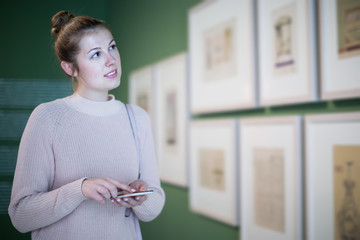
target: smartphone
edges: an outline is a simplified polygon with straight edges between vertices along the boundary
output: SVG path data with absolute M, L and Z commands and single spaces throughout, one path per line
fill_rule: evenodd
M 144 191 L 131 193 L 127 192 L 119 192 L 117 198 L 131 197 L 135 196 L 139 196 L 151 194 L 153 193 L 153 190 L 147 190 L 149 191 Z

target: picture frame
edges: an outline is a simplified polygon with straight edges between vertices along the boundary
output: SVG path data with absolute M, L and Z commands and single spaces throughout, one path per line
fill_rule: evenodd
M 360 30 L 360 2 L 355 0 L 344 1 L 332 0 L 320 0 L 319 5 L 320 42 L 321 76 L 321 99 L 325 100 L 338 99 L 355 98 L 360 97 L 360 67 L 360 41 L 358 37 Z
M 156 118 L 155 99 L 155 93 L 156 87 L 154 78 L 153 65 L 149 65 L 144 67 L 143 67 L 133 71 L 129 74 L 129 100 L 130 104 L 136 105 L 140 107 L 146 111 L 149 115 L 152 121 L 153 132 L 156 133 L 155 129 L 156 125 L 155 123 L 156 121 L 155 116 Z M 157 137 L 155 133 L 155 137 Z
M 301 116 L 287 116 L 283 117 L 272 117 L 243 119 L 239 120 L 239 170 L 241 178 L 240 181 L 240 220 L 241 232 L 240 239 L 244 240 L 257 239 L 266 239 L 289 240 L 291 239 L 302 240 L 303 229 L 302 218 L 302 120 Z
M 317 64 L 316 53 L 315 4 L 315 0 L 259 0 L 257 5 L 258 13 L 258 34 L 259 56 L 259 105 L 266 106 L 293 104 L 318 100 Z
M 356 239 L 360 234 L 360 222 L 359 218 L 360 204 L 360 140 L 359 136 L 360 130 L 360 112 L 351 112 L 347 113 L 339 113 L 312 115 L 305 116 L 306 138 L 306 175 L 306 234 L 307 240 L 324 239 Z
M 156 101 L 157 117 L 156 115 L 157 143 L 157 150 L 159 162 L 159 171 L 160 179 L 165 182 L 183 187 L 188 186 L 187 143 L 187 125 L 189 117 L 188 112 L 187 90 L 188 82 L 188 68 L 187 53 L 183 52 L 163 60 L 154 65 L 154 76 L 157 88 Z
M 190 72 L 190 110 L 192 114 L 201 114 L 215 112 L 231 111 L 231 110 L 252 108 L 257 105 L 256 90 L 256 70 L 254 26 L 254 10 L 253 1 L 249 0 L 238 1 L 234 0 L 223 1 L 216 0 L 212 1 L 205 1 L 191 9 L 188 14 L 189 30 L 189 50 Z
M 236 150 L 237 136 L 236 132 L 237 128 L 237 121 L 234 119 L 211 119 L 207 120 L 195 120 L 190 122 L 189 131 L 189 150 L 190 154 L 189 158 L 190 166 L 190 207 L 193 212 L 200 214 L 224 223 L 234 226 L 238 226 L 237 189 L 237 171 L 236 162 L 237 154 Z

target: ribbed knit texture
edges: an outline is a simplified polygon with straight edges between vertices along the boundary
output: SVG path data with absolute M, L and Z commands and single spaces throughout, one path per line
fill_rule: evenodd
M 139 131 L 141 150 L 141 179 L 148 183 L 150 189 L 155 191 L 142 205 L 134 208 L 130 217 L 125 217 L 125 208 L 114 206 L 109 200 L 104 204 L 100 204 L 93 200 L 85 198 L 81 191 L 81 184 L 85 177 L 92 178 L 112 177 L 126 183 L 130 183 L 136 180 L 138 175 L 138 164 L 136 156 L 136 148 L 127 113 L 123 104 L 112 96 L 110 100 L 105 102 L 95 102 L 75 94 L 66 98 L 39 105 L 32 113 L 25 128 L 20 144 L 9 210 L 9 214 L 13 224 L 20 232 L 32 231 L 32 239 L 98 240 L 103 239 L 109 240 L 116 239 L 136 239 L 135 222 L 139 219 L 143 221 L 153 220 L 161 211 L 164 205 L 165 197 L 159 180 L 150 119 L 146 112 L 137 106 L 133 106 L 135 116 Z

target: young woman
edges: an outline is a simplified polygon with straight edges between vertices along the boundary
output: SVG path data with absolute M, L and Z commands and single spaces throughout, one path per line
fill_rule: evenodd
M 52 17 L 52 33 L 55 38 L 55 51 L 66 74 L 73 78 L 75 91 L 72 96 L 39 105 L 30 116 L 21 140 L 14 179 L 9 212 L 13 225 L 21 232 L 32 231 L 32 239 L 65 239 L 69 240 L 94 239 L 141 239 L 138 220 L 151 221 L 160 214 L 164 204 L 165 196 L 158 177 L 150 118 L 143 109 L 132 105 L 136 121 L 140 142 L 140 164 L 137 159 L 137 150 L 126 106 L 107 93 L 120 85 L 121 66 L 119 53 L 109 27 L 103 21 L 84 16 L 75 17 L 70 12 L 60 11 Z M 153 190 L 153 194 L 133 197 L 118 198 L 118 191 L 133 192 L 145 191 L 149 189 Z M 140 170 L 141 177 L 137 178 Z

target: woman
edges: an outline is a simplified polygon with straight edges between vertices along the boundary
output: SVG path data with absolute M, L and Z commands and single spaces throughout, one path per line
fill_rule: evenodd
M 70 12 L 60 11 L 52 17 L 52 33 L 55 38 L 55 50 L 64 71 L 75 81 L 74 95 L 39 105 L 32 113 L 25 128 L 20 144 L 9 211 L 13 225 L 21 232 L 32 231 L 32 239 L 141 239 L 138 220 L 151 221 L 161 212 L 165 199 L 158 176 L 150 120 L 145 111 L 133 105 L 139 135 L 141 152 L 140 156 L 141 162 L 137 162 L 137 150 L 126 107 L 107 92 L 120 86 L 121 66 L 119 53 L 112 35 L 107 25 L 102 21 L 85 16 L 74 17 Z M 117 198 L 118 191 L 133 192 L 144 191 L 149 189 L 153 190 L 153 194 L 133 197 Z M 142 178 L 138 179 L 140 165 Z

